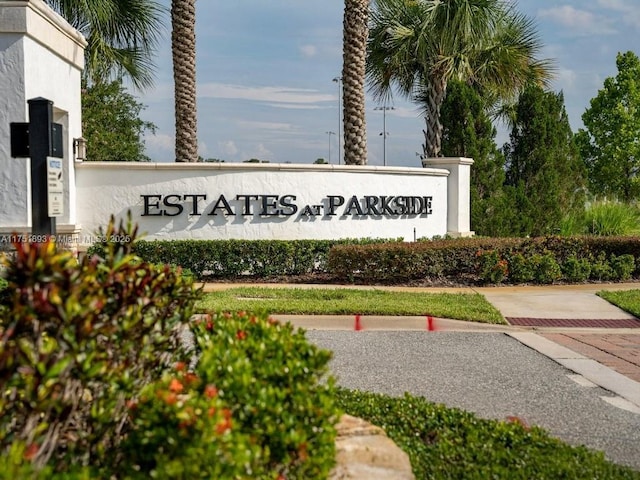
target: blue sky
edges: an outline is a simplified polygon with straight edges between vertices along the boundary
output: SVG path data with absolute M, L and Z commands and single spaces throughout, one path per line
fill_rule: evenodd
M 321 157 L 335 164 L 338 159 L 338 138 L 329 132 L 338 133 L 338 84 L 331 80 L 341 74 L 343 0 L 236 0 L 231 2 L 216 0 L 197 0 L 197 40 L 198 133 L 200 154 L 205 158 L 216 157 L 233 163 L 256 157 L 273 162 L 310 163 Z M 631 50 L 640 56 L 640 0 L 520 0 L 517 4 L 520 11 L 535 19 L 545 46 L 542 56 L 556 59 L 557 73 L 552 90 L 564 92 L 567 111 L 574 131 L 582 125 L 580 117 L 607 77 L 616 75 L 615 57 L 617 53 Z M 168 24 L 157 55 L 157 72 L 155 86 L 143 92 L 133 92 L 147 108 L 141 116 L 157 125 L 156 135 L 146 135 L 147 153 L 153 161 L 174 161 L 173 87 L 169 29 Z M 423 121 L 416 106 L 395 97 L 394 109 L 386 112 L 386 164 L 394 166 L 421 166 L 416 153 L 421 151 Z M 381 106 L 367 98 L 368 164 L 383 165 L 383 112 L 374 108 Z M 508 138 L 502 131 L 498 139 L 499 145 Z M 159 0 L 168 7 L 170 0 Z

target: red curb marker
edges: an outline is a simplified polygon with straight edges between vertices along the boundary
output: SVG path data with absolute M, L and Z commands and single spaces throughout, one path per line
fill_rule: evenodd
M 361 331 L 362 329 L 361 319 L 361 315 L 357 314 L 359 315 L 355 315 L 355 321 L 354 330 L 357 331 Z
M 431 316 L 427 316 L 427 330 L 430 331 L 434 331 L 436 330 L 433 317 Z

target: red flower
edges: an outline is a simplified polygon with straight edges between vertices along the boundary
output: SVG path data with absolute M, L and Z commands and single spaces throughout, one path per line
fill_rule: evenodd
M 207 385 L 205 388 L 204 393 L 207 398 L 214 398 L 218 395 L 218 391 L 216 387 L 213 385 Z
M 239 340 L 242 340 L 246 339 L 247 335 L 245 331 L 241 330 L 238 330 L 236 334 L 236 338 Z
M 168 393 L 164 398 L 165 402 L 169 405 L 174 405 L 176 402 L 177 404 L 177 395 L 174 393 Z
M 170 383 L 169 388 L 170 391 L 175 393 L 179 393 L 183 391 L 184 387 L 182 383 L 176 379 L 172 379 Z
M 175 369 L 180 372 L 185 370 L 186 366 L 185 362 L 180 361 L 175 364 Z
M 222 434 L 231 429 L 232 425 L 231 420 L 225 418 L 218 423 L 216 427 L 216 431 L 218 434 Z
M 31 460 L 35 457 L 37 453 L 39 448 L 37 444 L 33 443 L 26 448 L 26 449 L 23 456 L 25 460 Z

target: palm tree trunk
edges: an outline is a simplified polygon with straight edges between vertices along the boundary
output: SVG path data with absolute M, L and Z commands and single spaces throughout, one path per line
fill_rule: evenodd
M 176 162 L 198 162 L 196 102 L 195 35 L 195 0 L 172 0 L 171 5 L 172 37 L 172 50 L 175 96 L 175 150 Z
M 429 79 L 427 102 L 425 109 L 426 114 L 425 119 L 427 127 L 423 132 L 425 139 L 423 146 L 423 158 L 433 158 L 442 156 L 441 151 L 443 128 L 441 121 L 441 110 L 446 94 L 447 82 L 445 78 L 435 76 Z
M 342 71 L 343 89 L 344 155 L 346 165 L 363 165 L 367 163 L 367 149 L 364 86 L 367 42 L 368 38 L 368 24 L 369 0 L 345 0 L 345 4 L 343 24 L 343 67 Z

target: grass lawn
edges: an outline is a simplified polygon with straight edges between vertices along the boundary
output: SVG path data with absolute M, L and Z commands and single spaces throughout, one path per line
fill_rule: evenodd
M 416 397 L 406 394 L 403 398 L 343 389 L 337 391 L 338 404 L 343 411 L 366 420 L 381 427 L 396 444 L 409 455 L 416 479 L 492 479 L 496 480 L 527 479 L 546 480 L 567 479 L 640 479 L 640 472 L 607 461 L 603 453 L 590 450 L 584 447 L 574 447 L 552 437 L 543 429 L 524 425 L 516 419 L 511 422 L 482 419 L 472 413 L 430 402 L 421 397 Z
M 505 324 L 502 315 L 480 294 L 454 293 L 421 293 L 378 290 L 346 289 L 318 289 L 242 287 L 204 294 L 202 299 L 197 302 L 196 307 L 197 311 L 218 311 L 265 310 L 273 314 L 344 315 L 358 314 L 367 315 L 404 315 L 408 316 L 429 315 L 437 317 L 497 324 Z
M 597 295 L 640 319 L 640 290 L 634 289 L 636 290 L 616 291 L 600 291 Z

